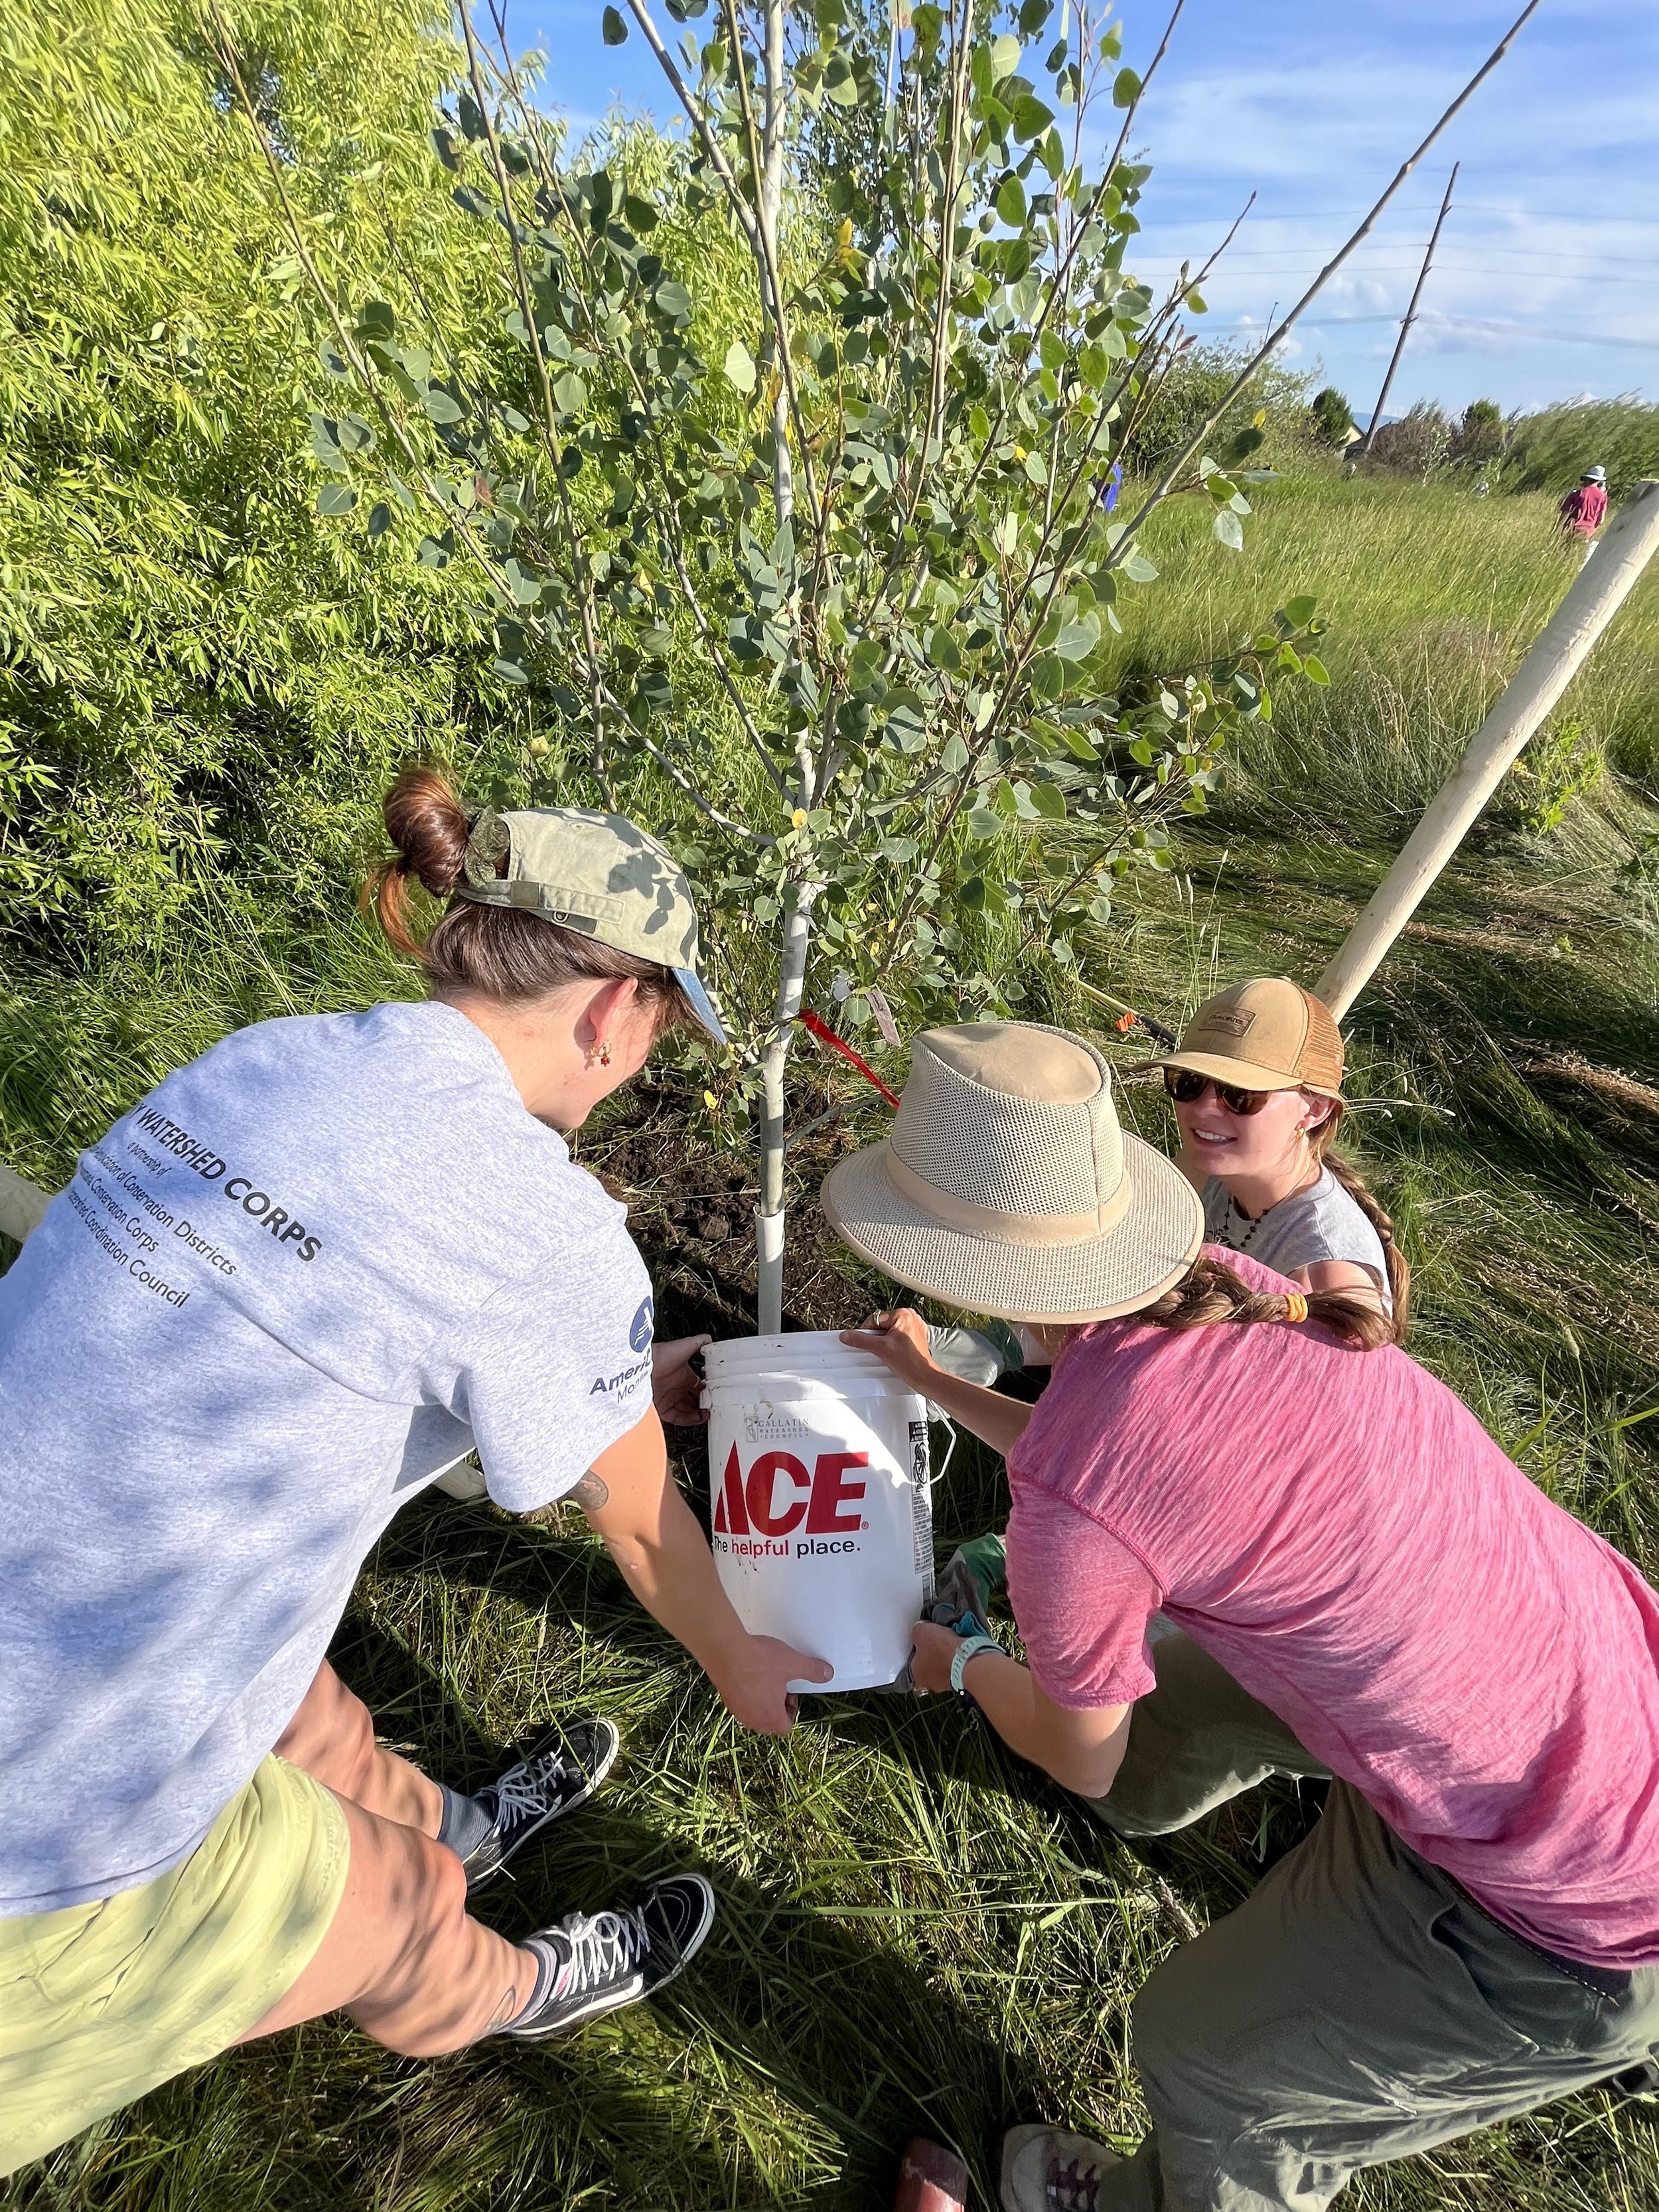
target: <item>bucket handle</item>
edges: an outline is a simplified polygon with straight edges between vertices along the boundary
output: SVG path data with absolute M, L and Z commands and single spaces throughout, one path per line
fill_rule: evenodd
M 929 1412 L 931 1416 L 946 1427 L 950 1433 L 950 1440 L 944 1460 L 937 1474 L 930 1477 L 929 1485 L 930 1498 L 933 1492 L 945 1478 L 959 1439 L 959 1433 L 956 1425 L 944 1410 L 929 1401 Z

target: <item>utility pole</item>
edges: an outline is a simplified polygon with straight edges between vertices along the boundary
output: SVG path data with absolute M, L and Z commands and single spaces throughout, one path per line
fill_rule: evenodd
M 1413 321 L 1440 233 L 1449 210 L 1460 164 L 1454 164 L 1443 200 L 1429 241 L 1424 261 L 1368 428 L 1354 458 L 1363 458 L 1370 450 Z

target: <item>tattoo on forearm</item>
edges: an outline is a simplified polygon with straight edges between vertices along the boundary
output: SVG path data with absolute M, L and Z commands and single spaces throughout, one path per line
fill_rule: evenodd
M 610 1495 L 608 1485 L 594 1470 L 588 1470 L 567 1494 L 568 1499 L 589 1513 L 605 1507 Z

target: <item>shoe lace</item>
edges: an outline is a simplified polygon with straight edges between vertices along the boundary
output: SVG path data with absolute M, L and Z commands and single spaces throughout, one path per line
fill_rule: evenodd
M 497 1820 L 505 1817 L 510 1821 L 540 1814 L 547 1810 L 550 1785 L 563 1779 L 568 1771 L 562 1759 L 556 1753 L 550 1753 L 508 1770 L 492 1787 Z
M 606 1911 L 590 1917 L 574 1912 L 558 1925 L 570 1948 L 570 1959 L 558 1991 L 562 1996 L 590 1990 L 630 1972 L 636 1963 L 648 1954 L 653 1946 L 641 1909 Z
M 1045 2203 L 1057 2212 L 1097 2212 L 1102 2171 L 1098 2165 L 1073 2159 L 1069 2166 L 1062 2167 L 1057 2157 L 1050 2160 L 1045 2179 Z

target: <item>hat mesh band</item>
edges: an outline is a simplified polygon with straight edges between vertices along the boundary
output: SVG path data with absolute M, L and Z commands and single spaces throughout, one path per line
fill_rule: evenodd
M 976 1201 L 996 1213 L 1021 1217 L 1093 1214 L 1108 1161 L 1097 1161 L 1096 1142 L 1102 1139 L 1116 1154 L 1115 1129 L 1100 1128 L 1090 1102 L 1064 1106 L 986 1091 L 971 1095 L 957 1082 L 943 1082 L 920 1054 L 890 1141 L 890 1151 L 934 1190 L 974 1191 Z M 932 1079 L 918 1084 L 918 1073 Z
M 1058 1246 L 1097 1237 L 1121 1218 L 1131 1202 L 1132 1186 L 1126 1172 L 1111 1194 L 1085 1212 L 1036 1215 L 999 1210 L 962 1199 L 925 1181 L 905 1164 L 889 1144 L 884 1152 L 884 1172 L 897 1191 L 938 1221 L 965 1232 L 1037 1248 Z

